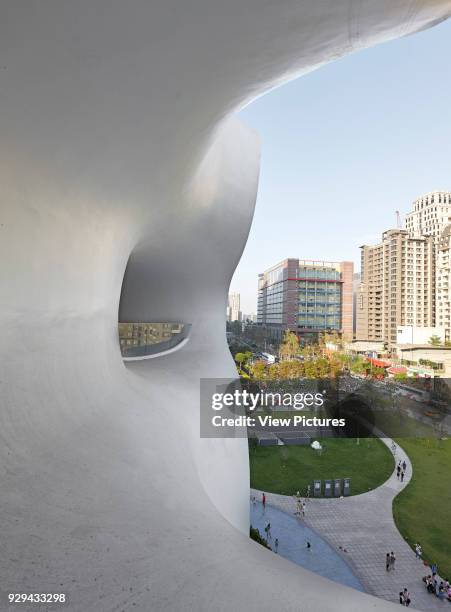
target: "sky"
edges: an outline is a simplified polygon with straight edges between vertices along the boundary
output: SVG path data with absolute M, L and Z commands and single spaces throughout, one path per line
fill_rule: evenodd
M 451 190 L 451 19 L 432 29 L 347 56 L 266 94 L 241 111 L 239 117 L 260 134 L 262 153 L 259 188 L 255 214 L 248 241 L 229 289 L 241 293 L 241 310 L 247 314 L 256 312 L 258 274 L 287 257 L 335 261 L 352 260 L 359 272 L 360 245 L 377 243 L 383 231 L 396 226 L 396 210 L 400 211 L 403 221 L 415 198 L 434 189 Z

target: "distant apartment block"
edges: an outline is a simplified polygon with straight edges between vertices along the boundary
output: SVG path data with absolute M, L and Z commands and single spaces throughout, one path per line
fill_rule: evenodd
M 397 343 L 397 328 L 403 326 L 431 327 L 435 326 L 435 250 L 433 235 L 412 237 L 407 230 L 393 229 L 383 233 L 381 242 L 375 246 L 362 245 L 361 250 L 361 283 L 357 294 L 356 329 L 356 340 L 381 341 L 391 345 Z
M 357 308 L 357 296 L 360 288 L 360 284 L 361 280 L 360 273 L 354 273 L 353 278 L 353 337 L 355 338 L 356 334 L 356 330 L 357 322 L 356 318 Z
M 438 326 L 444 328 L 445 340 L 449 341 L 451 338 L 451 294 L 450 290 L 451 268 L 451 223 L 443 229 L 439 240 L 437 257 L 436 278 L 436 322 Z
M 227 318 L 228 321 L 241 321 L 242 315 L 240 308 L 240 293 L 231 293 L 228 295 Z
M 410 236 L 414 237 L 429 236 L 433 237 L 437 247 L 439 238 L 445 226 L 451 223 L 451 192 L 439 191 L 434 191 L 417 198 L 413 203 L 413 211 L 406 215 L 405 226 Z
M 257 324 L 266 328 L 269 338 L 279 342 L 285 330 L 289 329 L 305 340 L 316 340 L 321 333 L 336 331 L 346 339 L 353 339 L 353 279 L 354 269 L 353 262 L 336 262 L 290 259 L 281 262 L 259 275 L 258 284 L 258 301 Z

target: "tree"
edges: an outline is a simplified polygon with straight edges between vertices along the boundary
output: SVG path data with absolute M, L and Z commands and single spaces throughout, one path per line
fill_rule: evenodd
M 281 360 L 290 360 L 299 355 L 300 351 L 299 341 L 297 335 L 289 330 L 285 330 L 283 341 L 280 346 L 279 353 Z
M 245 360 L 245 354 L 241 352 L 240 352 L 235 355 L 235 361 L 238 363 L 240 370 L 242 366 L 242 364 Z
M 405 381 L 407 378 L 408 377 L 406 372 L 398 373 L 397 372 L 394 376 L 394 380 L 397 381 Z
M 271 364 L 269 367 L 269 378 L 275 380 L 276 380 L 280 378 L 279 368 L 279 364 L 275 363 L 276 364 Z
M 372 368 L 372 373 L 373 377 L 378 378 L 384 378 L 386 374 L 386 372 L 385 368 L 377 366 Z
M 434 334 L 429 339 L 428 343 L 433 346 L 437 346 L 441 345 L 441 341 L 440 337 Z
M 251 372 L 255 380 L 262 380 L 266 378 L 267 371 L 266 364 L 264 361 L 257 361 L 252 364 Z
M 236 353 L 235 357 L 235 361 L 238 363 L 240 371 L 246 363 L 252 358 L 252 354 L 249 350 L 245 352 L 240 352 Z

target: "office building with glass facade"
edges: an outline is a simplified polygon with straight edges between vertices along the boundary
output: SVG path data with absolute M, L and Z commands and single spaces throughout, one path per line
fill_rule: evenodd
M 320 333 L 336 331 L 346 339 L 352 339 L 353 325 L 353 262 L 334 262 L 310 260 L 287 259 L 259 275 L 257 323 L 266 328 L 269 338 L 279 341 L 286 329 L 293 331 L 304 341 L 315 340 Z

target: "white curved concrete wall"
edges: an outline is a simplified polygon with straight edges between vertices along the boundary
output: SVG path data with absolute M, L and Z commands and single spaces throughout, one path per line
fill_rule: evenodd
M 50 0 L 31 2 L 1 0 L 0 39 L 0 301 L 1 341 L 0 411 L 1 571 L 3 592 L 67 592 L 73 611 L 154 610 L 386 610 L 391 605 L 328 582 L 281 559 L 248 540 L 248 464 L 244 440 L 200 440 L 198 433 L 198 378 L 234 374 L 223 333 L 226 293 L 251 223 L 258 176 L 258 138 L 230 117 L 237 108 L 282 82 L 355 49 L 430 26 L 451 14 L 450 0 L 226 0 L 128 0 Z M 121 304 L 122 320 L 171 320 L 192 323 L 190 342 L 168 356 L 123 366 L 118 345 L 117 320 L 123 275 L 130 257 Z

